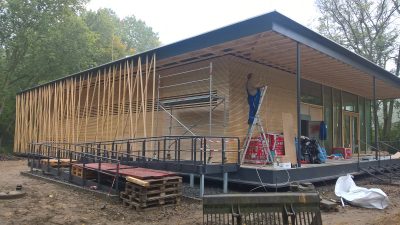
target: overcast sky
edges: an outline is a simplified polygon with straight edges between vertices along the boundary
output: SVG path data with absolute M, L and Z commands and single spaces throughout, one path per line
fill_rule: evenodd
M 304 25 L 309 27 L 317 17 L 318 13 L 313 0 L 161 0 L 157 1 L 135 0 L 91 0 L 86 7 L 89 9 L 96 10 L 100 8 L 112 8 L 121 18 L 126 16 L 133 15 L 137 18 L 142 20 L 156 32 L 157 32 L 163 45 L 171 43 L 222 27 L 231 24 L 275 10 L 296 21 Z

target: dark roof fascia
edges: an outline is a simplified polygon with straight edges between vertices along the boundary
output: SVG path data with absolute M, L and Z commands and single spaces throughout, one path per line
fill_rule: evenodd
M 319 51 L 328 55 L 334 58 L 352 66 L 361 70 L 371 75 L 371 77 L 375 76 L 375 77 L 386 81 L 395 83 L 395 84 L 400 86 L 400 79 L 392 73 L 361 56 L 326 38 L 321 35 L 286 17 L 281 14 L 276 12 L 271 12 L 275 14 L 273 22 L 272 30 Z

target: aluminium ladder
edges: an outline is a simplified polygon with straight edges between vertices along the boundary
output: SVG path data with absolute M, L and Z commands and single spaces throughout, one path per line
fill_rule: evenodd
M 241 162 L 239 163 L 243 164 L 250 143 L 254 132 L 255 127 L 257 127 L 261 135 L 262 141 L 262 147 L 263 151 L 266 156 L 268 161 L 272 162 L 273 161 L 273 157 L 269 149 L 268 140 L 265 133 L 260 116 L 260 109 L 263 102 L 264 96 L 266 95 L 267 87 L 268 86 L 266 86 L 261 89 L 261 92 L 260 101 L 257 107 L 257 109 L 253 122 L 250 127 L 248 131 L 247 136 L 244 143 L 243 153 L 241 158 Z

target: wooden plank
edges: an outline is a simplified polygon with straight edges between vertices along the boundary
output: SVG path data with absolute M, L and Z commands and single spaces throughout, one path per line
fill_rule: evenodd
M 150 185 L 150 183 L 146 181 L 136 178 L 129 176 L 127 176 L 126 179 L 128 182 L 132 183 L 145 187 L 149 187 Z
M 295 143 L 296 132 L 295 127 L 295 122 L 292 114 L 286 113 L 282 113 L 282 120 L 283 126 L 284 140 L 285 154 L 283 162 L 284 161 L 288 161 L 292 163 L 292 164 L 296 164 L 297 162 L 296 150 Z

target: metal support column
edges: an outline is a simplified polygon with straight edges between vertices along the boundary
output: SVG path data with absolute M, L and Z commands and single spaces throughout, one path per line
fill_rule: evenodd
M 375 153 L 375 157 L 377 161 L 378 159 L 378 150 L 379 152 L 378 145 L 378 125 L 377 108 L 376 90 L 376 79 L 377 78 L 373 77 L 373 93 L 374 113 L 374 146 L 376 151 Z
M 202 198 L 204 195 L 204 180 L 205 182 L 204 178 L 204 174 L 201 174 L 200 177 L 200 197 Z
M 210 62 L 209 77 L 209 135 L 212 136 L 212 62 Z
M 223 193 L 228 193 L 228 174 L 229 173 L 225 172 L 223 174 Z
M 194 174 L 190 174 L 190 187 L 193 188 L 194 186 Z
M 296 44 L 296 89 L 297 95 L 296 93 L 297 113 L 297 149 L 296 147 L 297 165 L 299 167 L 301 167 L 299 152 L 301 152 L 301 142 L 300 144 L 301 136 L 301 114 L 300 110 L 301 94 L 301 66 L 300 47 L 298 41 Z

